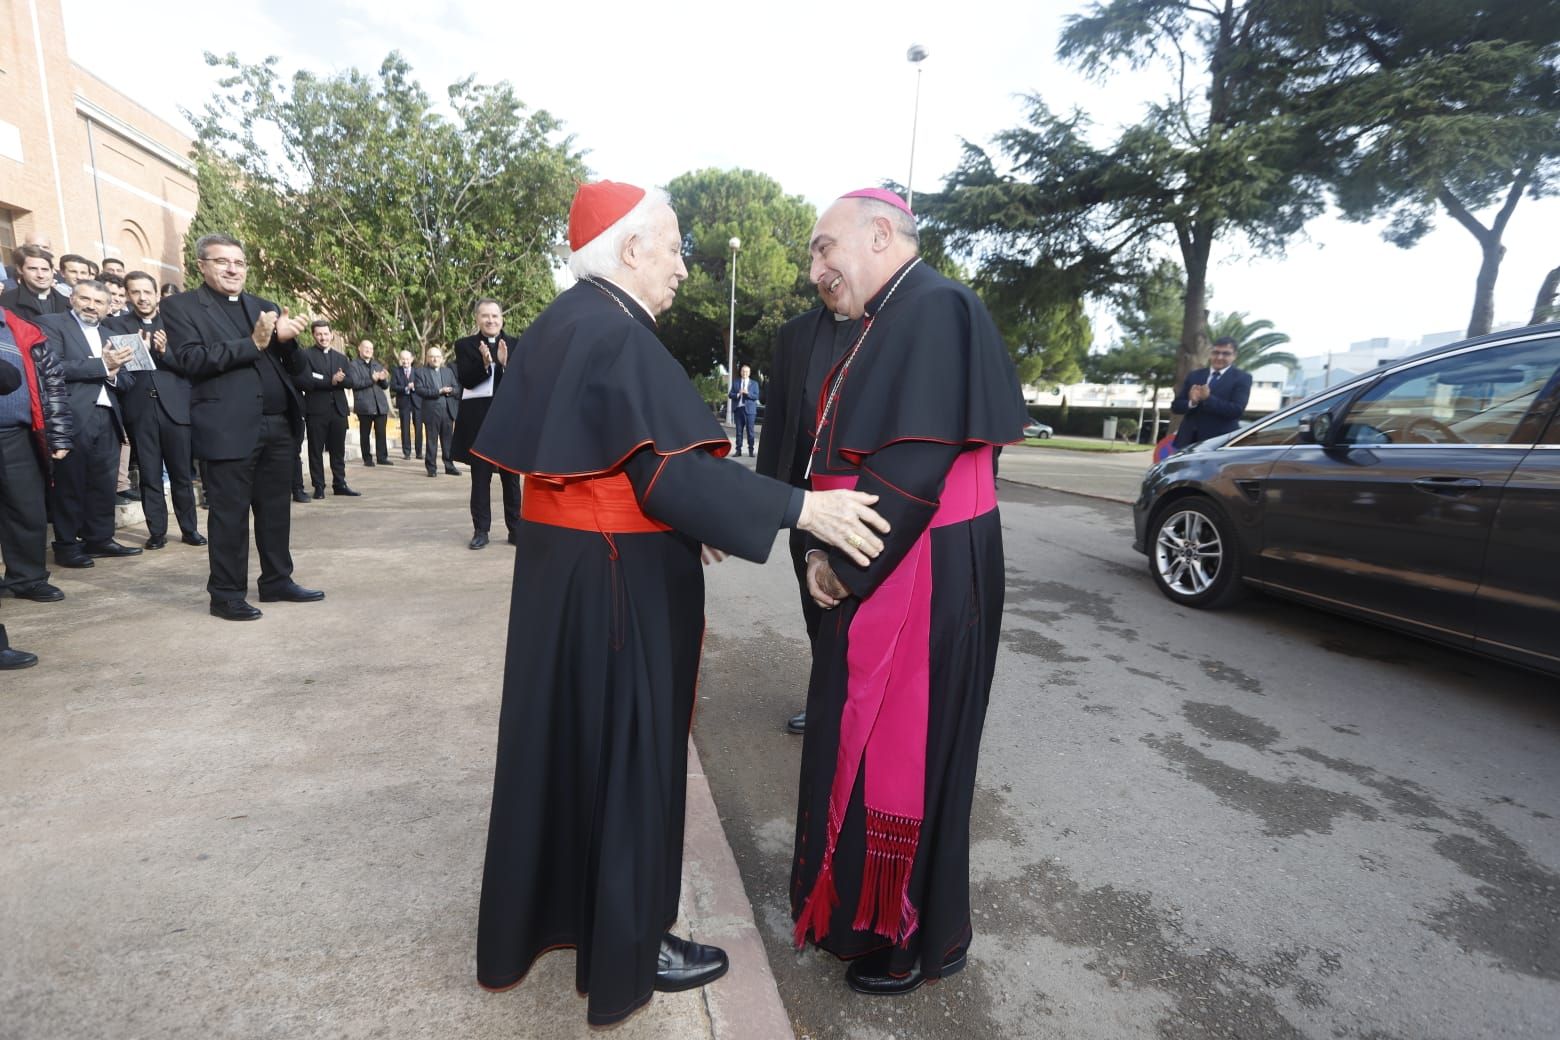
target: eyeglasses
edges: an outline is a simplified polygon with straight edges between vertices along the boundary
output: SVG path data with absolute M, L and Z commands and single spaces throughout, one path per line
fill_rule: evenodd
M 219 269 L 227 269 L 242 270 L 247 269 L 247 261 L 242 259 L 216 258 L 201 258 L 201 262 L 211 264 Z

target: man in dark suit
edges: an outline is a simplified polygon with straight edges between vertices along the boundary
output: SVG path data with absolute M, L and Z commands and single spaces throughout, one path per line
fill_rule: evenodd
M 324 452 L 329 452 L 333 494 L 354 497 L 360 495 L 345 483 L 345 439 L 349 412 L 346 393 L 346 356 L 332 348 L 334 334 L 327 320 L 317 319 L 310 324 L 315 346 L 299 351 L 295 360 L 294 380 L 303 395 L 308 442 L 309 467 L 314 499 L 325 498 Z
M 385 366 L 374 357 L 375 345 L 366 339 L 357 344 L 358 356 L 348 364 L 348 384 L 353 390 L 353 409 L 359 424 L 361 456 L 364 466 L 384 465 L 393 465 L 388 455 L 386 432 L 389 414 L 389 402 L 385 387 L 389 379 L 389 373 Z M 371 452 L 371 434 L 375 450 Z
M 445 473 L 458 476 L 460 472 L 451 460 L 451 444 L 454 422 L 458 413 L 459 385 L 455 372 L 444 365 L 443 353 L 438 347 L 430 347 L 427 352 L 427 365 L 414 371 L 415 387 L 419 402 L 419 415 L 423 426 L 426 447 L 425 462 L 429 477 L 437 476 L 438 451 L 442 450 Z
M 93 559 L 139 555 L 142 550 L 115 542 L 115 493 L 121 445 L 127 441 L 118 394 L 133 384 L 133 376 L 122 367 L 134 354 L 129 348 L 114 349 L 100 324 L 110 302 L 107 287 L 93 279 L 77 282 L 70 297 L 71 314 L 41 316 L 39 323 L 64 370 L 75 429 L 73 451 L 56 465 L 50 507 L 55 534 L 54 553 L 58 565 L 69 568 L 91 567 Z
M 738 377 L 732 381 L 729 397 L 731 401 L 730 411 L 735 433 L 735 454 L 741 457 L 743 440 L 745 431 L 749 455 L 754 454 L 754 436 L 756 416 L 760 393 L 758 383 L 751 378 L 751 368 L 744 364 L 740 368 Z
M 755 462 L 755 471 L 804 489 L 809 487 L 807 468 L 813 445 L 812 430 L 819 395 L 830 369 L 844 354 L 859 332 L 860 322 L 837 317 L 826 305 L 785 322 L 778 334 L 766 401 L 766 419 Z M 792 532 L 789 544 L 809 640 L 816 635 L 822 612 L 807 591 L 805 578 L 807 538 Z M 789 718 L 786 729 L 795 735 L 805 732 L 805 710 Z M 819 295 L 828 303 L 827 293 L 821 285 Z
M 290 376 L 302 323 L 269 301 L 243 292 L 248 270 L 243 247 L 232 236 L 204 235 L 195 247 L 204 285 L 196 290 L 167 298 L 161 306 L 170 350 L 192 381 L 191 418 L 196 456 L 206 461 L 211 613 L 226 620 L 254 620 L 262 613 L 246 602 L 250 512 L 254 517 L 254 539 L 260 558 L 259 594 L 262 601 L 310 602 L 324 599 L 324 592 L 303 588 L 291 579 L 289 484 L 303 424 L 303 404 Z
M 63 314 L 69 312 L 69 297 L 56 289 L 53 253 L 41 245 L 27 244 L 14 251 L 19 284 L 13 289 L 0 296 L 0 305 L 12 311 L 25 320 L 36 322 L 39 317 L 49 314 Z
M 199 547 L 208 543 L 198 530 L 191 461 L 190 384 L 176 358 L 167 348 L 167 337 L 159 307 L 158 285 L 153 275 L 136 270 L 124 278 L 131 314 L 105 324 L 112 334 L 139 334 L 156 368 L 138 374 L 133 384 L 120 395 L 126 423 L 139 462 L 140 496 L 149 536 L 144 547 L 153 550 L 165 547 L 168 527 L 168 510 L 161 477 L 165 469 L 183 543 Z
M 404 459 L 410 460 L 414 451 L 419 458 L 423 455 L 422 431 L 418 419 L 418 398 L 415 391 L 414 373 L 416 368 L 412 352 L 404 350 L 399 353 L 397 366 L 391 370 L 390 390 L 394 397 L 399 421 L 401 445 Z
M 453 454 L 454 460 L 468 464 L 471 476 L 470 510 L 474 533 L 468 547 L 477 551 L 488 544 L 491 521 L 491 479 L 496 471 L 500 480 L 505 522 L 509 544 L 516 544 L 520 505 L 520 475 L 493 466 L 470 451 L 487 414 L 490 403 L 502 380 L 515 340 L 503 332 L 503 311 L 497 300 L 486 298 L 478 301 L 474 309 L 478 329 L 477 334 L 456 340 L 453 359 L 456 375 L 461 387 L 459 420 L 454 431 Z
M 1235 367 L 1236 347 L 1233 339 L 1221 336 L 1210 348 L 1209 366 L 1191 372 L 1171 405 L 1171 413 L 1184 416 L 1172 444 L 1178 449 L 1237 429 L 1249 399 L 1252 383 L 1251 375 Z

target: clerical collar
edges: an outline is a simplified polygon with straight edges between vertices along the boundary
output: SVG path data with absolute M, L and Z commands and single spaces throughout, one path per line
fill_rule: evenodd
M 239 302 L 241 296 L 237 295 L 227 295 L 226 298 L 228 302 L 233 303 Z
M 594 285 L 603 292 L 617 300 L 617 298 L 607 287 L 622 293 L 635 302 L 644 313 L 649 316 L 653 324 L 658 324 L 654 315 L 642 300 L 628 290 L 612 280 L 605 278 L 588 277 L 584 280 Z M 622 302 L 618 300 L 620 307 Z
M 915 266 L 919 264 L 921 259 L 918 255 L 903 265 L 885 287 L 868 302 L 864 309 L 864 316 L 869 320 L 875 317 L 889 301 L 901 282 Z

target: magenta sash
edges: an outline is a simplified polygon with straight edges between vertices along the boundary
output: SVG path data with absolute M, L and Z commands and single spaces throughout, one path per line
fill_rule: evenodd
M 838 899 L 833 876 L 833 857 L 849 798 L 865 760 L 866 860 L 853 929 L 874 932 L 903 946 L 918 927 L 918 911 L 909 899 L 908 888 L 924 815 L 932 589 L 931 530 L 980 516 L 996 507 L 992 447 L 984 446 L 960 454 L 948 472 L 936 512 L 909 552 L 881 584 L 861 602 L 850 624 L 846 659 L 847 688 L 835 768 L 830 790 L 826 848 L 819 872 L 796 922 L 795 941 L 800 947 L 810 930 L 816 942 L 826 937 Z M 856 477 L 814 474 L 811 481 L 817 490 L 855 487 Z

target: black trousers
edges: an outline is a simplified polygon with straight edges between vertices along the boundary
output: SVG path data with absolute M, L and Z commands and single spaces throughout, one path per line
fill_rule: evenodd
M 788 545 L 799 587 L 802 608 L 806 630 L 811 643 L 816 637 L 822 614 L 822 610 L 812 599 L 808 592 L 806 584 L 806 563 L 805 556 L 808 546 L 808 537 L 805 532 L 793 528 L 790 532 Z
M 317 492 L 325 487 L 324 453 L 328 451 L 330 459 L 330 469 L 333 487 L 342 487 L 346 484 L 345 465 L 345 441 L 347 425 L 347 418 L 333 411 L 323 415 L 308 415 L 305 420 L 308 442 L 309 468 L 312 485 Z
M 420 458 L 423 453 L 423 434 L 419 414 L 403 404 L 398 411 L 401 447 L 404 458 L 410 458 L 414 454 Z
M 471 486 L 470 507 L 474 531 L 489 532 L 491 525 L 491 479 L 496 472 L 501 485 L 504 519 L 507 530 L 513 533 L 518 529 L 521 496 L 519 475 L 499 468 L 476 456 L 472 456 L 469 465 L 472 482 Z
M 25 428 L 0 429 L 0 551 L 5 567 L 5 584 L 12 589 L 23 589 L 47 580 L 49 572 L 46 566 L 47 520 L 47 487 L 32 431 Z
M 387 433 L 388 416 L 384 414 L 374 415 L 358 414 L 361 458 L 366 464 L 376 460 L 380 462 L 388 462 Z M 371 431 L 377 451 L 370 452 Z
M 453 466 L 451 455 L 451 445 L 454 421 L 446 417 L 426 416 L 420 425 L 425 441 L 426 452 L 424 458 L 429 473 L 436 472 L 438 453 L 442 449 L 443 464 L 446 470 Z
M 244 599 L 247 590 L 250 514 L 254 520 L 254 540 L 260 559 L 261 570 L 258 585 L 262 592 L 282 589 L 290 582 L 293 566 L 289 548 L 291 496 L 290 478 L 298 447 L 286 415 L 266 415 L 262 417 L 255 445 L 249 456 L 241 459 L 206 461 L 210 577 L 207 587 L 213 602 Z
M 54 548 L 74 553 L 77 543 L 100 544 L 111 541 L 115 530 L 115 497 L 121 444 L 111 409 L 96 405 L 77 417 L 71 452 L 54 466 L 54 487 L 50 499 L 50 512 L 55 531 Z
M 191 430 L 189 426 L 177 424 L 153 402 L 130 426 L 129 435 L 139 463 L 141 502 L 149 535 L 163 537 L 168 531 L 168 511 L 162 483 L 162 471 L 166 468 L 177 523 L 183 535 L 197 533 L 197 516 L 191 469 Z

